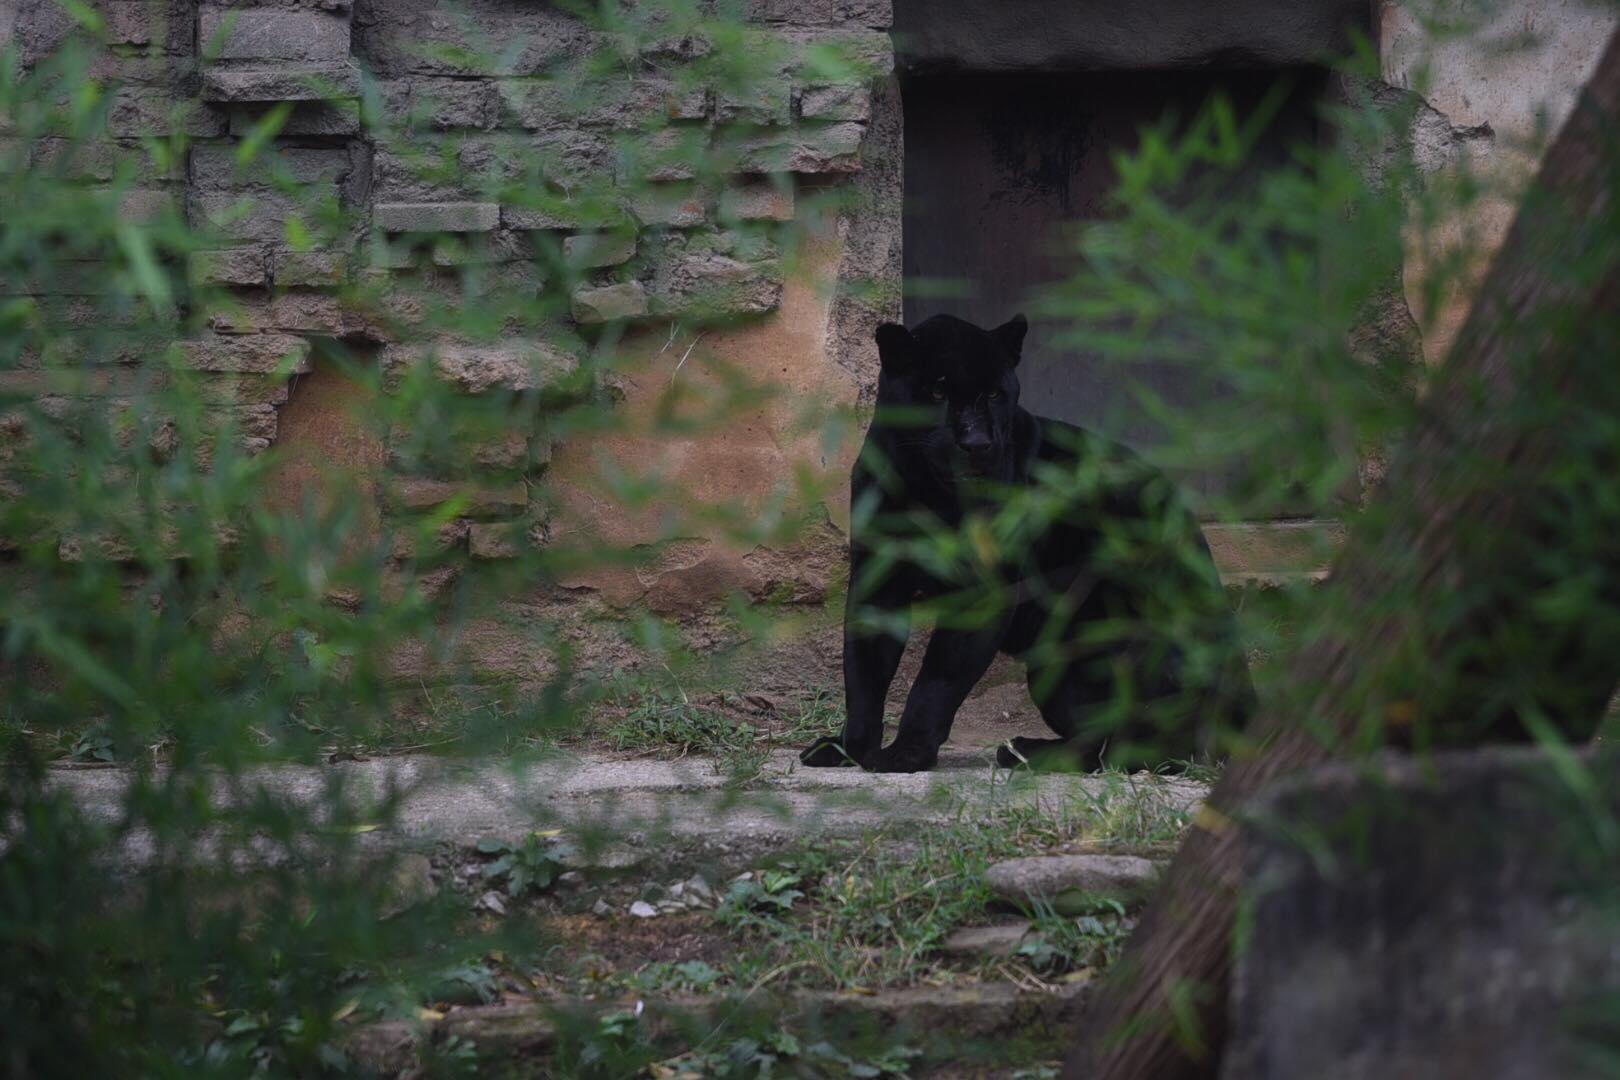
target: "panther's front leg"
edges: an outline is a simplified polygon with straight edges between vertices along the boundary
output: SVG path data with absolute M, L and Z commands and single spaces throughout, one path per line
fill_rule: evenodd
M 869 600 L 857 602 L 853 584 L 846 604 L 843 667 L 846 696 L 846 720 L 841 736 L 819 739 L 799 755 L 802 764 L 818 767 L 861 764 L 882 745 L 885 699 L 905 648 L 909 619 L 910 592 L 898 582 L 878 590 Z M 886 625 L 873 627 L 873 616 L 882 616 Z
M 958 708 L 991 664 L 1002 638 L 1004 629 L 999 625 L 975 630 L 936 629 L 928 645 L 917 679 L 910 690 L 894 743 L 868 755 L 861 764 L 876 772 L 914 772 L 930 770 L 937 761 L 939 749 L 947 739 Z

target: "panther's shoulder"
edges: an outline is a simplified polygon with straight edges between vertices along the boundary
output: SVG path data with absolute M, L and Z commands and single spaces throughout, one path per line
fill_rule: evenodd
M 1139 454 L 1124 444 L 1093 431 L 1069 422 L 1026 413 L 1031 424 L 1031 457 L 1036 461 L 1058 464 L 1070 464 L 1080 459 L 1121 466 L 1152 468 Z

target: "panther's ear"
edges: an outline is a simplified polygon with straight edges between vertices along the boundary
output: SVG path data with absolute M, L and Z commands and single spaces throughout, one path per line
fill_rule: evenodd
M 990 331 L 992 337 L 1011 359 L 1013 366 L 1017 365 L 1021 358 L 1022 345 L 1028 328 L 1028 322 L 1023 314 L 1019 313 L 1003 324 Z
M 893 374 L 903 373 L 910 368 L 915 361 L 916 343 L 910 332 L 903 326 L 892 323 L 883 323 L 876 329 L 875 340 L 879 348 L 880 358 L 883 369 Z

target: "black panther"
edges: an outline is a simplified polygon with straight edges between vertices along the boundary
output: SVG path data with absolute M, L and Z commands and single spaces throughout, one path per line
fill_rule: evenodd
M 847 717 L 841 736 L 818 740 L 800 756 L 810 766 L 858 765 L 885 773 L 931 769 L 965 698 L 1000 651 L 1025 661 L 1030 692 L 1056 739 L 1015 739 L 998 749 L 998 764 L 1092 769 L 1104 764 L 1134 768 L 1210 756 L 1217 732 L 1240 726 L 1256 702 L 1242 647 L 1203 533 L 1172 482 L 1125 447 L 1070 424 L 1035 416 L 1019 406 L 1018 366 L 1028 322 L 1020 315 L 989 331 L 944 314 L 909 329 L 885 323 L 876 332 L 881 362 L 876 415 L 852 474 L 852 526 L 843 654 Z M 935 627 L 891 744 L 883 747 L 884 703 L 910 632 L 912 616 L 922 608 L 933 614 Z

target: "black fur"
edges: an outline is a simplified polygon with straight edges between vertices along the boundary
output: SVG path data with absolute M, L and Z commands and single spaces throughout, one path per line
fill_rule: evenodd
M 852 475 L 851 585 L 845 615 L 844 664 L 847 720 L 840 738 L 819 740 L 800 755 L 807 766 L 858 764 L 877 771 L 921 771 L 932 767 L 962 702 L 1000 650 L 1027 662 L 1031 694 L 1057 740 L 1015 740 L 997 754 L 1001 764 L 1053 758 L 1088 769 L 1102 762 L 1135 767 L 1209 754 L 1217 726 L 1241 723 L 1255 702 L 1236 628 L 1201 531 L 1169 480 L 1126 449 L 1071 425 L 1034 416 L 1018 406 L 1017 370 L 1027 324 L 1021 315 L 990 332 L 950 316 L 935 316 L 910 331 L 892 323 L 878 327 L 881 360 L 877 414 Z M 919 602 L 931 604 L 937 623 L 891 745 L 882 747 L 884 705 Z M 1053 493 L 1050 515 L 1007 498 L 1029 488 Z M 954 561 L 925 540 L 942 534 L 962 540 Z M 1010 533 L 1013 551 L 982 550 Z M 1008 512 L 996 529 L 987 523 L 999 510 Z

